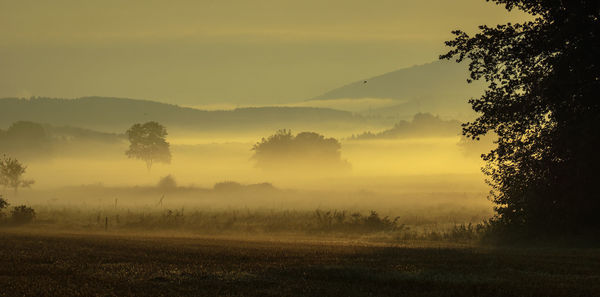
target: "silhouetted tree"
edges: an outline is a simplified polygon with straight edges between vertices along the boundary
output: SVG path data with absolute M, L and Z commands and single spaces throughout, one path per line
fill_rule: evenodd
M 497 206 L 495 222 L 515 229 L 536 232 L 554 232 L 567 233 L 589 231 L 599 232 L 600 199 L 596 182 L 600 165 L 600 106 L 600 1 L 553 1 L 491 0 L 510 9 L 519 9 L 531 14 L 532 20 L 517 24 L 505 24 L 494 27 L 480 26 L 480 32 L 473 36 L 461 31 L 454 31 L 456 38 L 445 43 L 453 49 L 440 58 L 469 61 L 470 77 L 469 81 L 483 79 L 488 83 L 488 88 L 480 98 L 470 99 L 473 109 L 480 114 L 477 119 L 463 125 L 463 134 L 475 139 L 493 130 L 498 136 L 497 146 L 483 158 L 488 162 L 484 169 L 493 188 L 491 197 Z
M 4 198 L 1 194 L 0 197 L 0 212 L 5 208 L 9 206 L 9 204 Z
M 150 170 L 154 162 L 170 163 L 171 159 L 169 144 L 166 140 L 167 131 L 165 127 L 158 123 L 153 121 L 142 124 L 134 124 L 130 129 L 125 132 L 130 142 L 129 149 L 124 153 L 130 158 L 140 159 L 146 162 L 147 169 Z
M 341 159 L 341 144 L 335 138 L 326 138 L 322 135 L 312 132 L 302 132 L 294 136 L 290 130 L 283 129 L 255 144 L 252 149 L 255 152 L 253 157 L 257 162 L 257 166 L 264 168 L 270 168 L 275 167 L 280 169 L 284 168 L 293 169 L 300 167 L 320 167 L 333 169 L 337 168 L 347 167 L 348 164 Z
M 14 189 L 15 195 L 18 191 L 19 187 L 27 188 L 31 186 L 34 182 L 33 180 L 27 180 L 23 179 L 23 175 L 25 172 L 27 167 L 25 166 L 16 159 L 5 156 L 0 160 L 0 185 Z
M 13 223 L 16 224 L 25 224 L 29 223 L 35 219 L 36 215 L 36 214 L 34 209 L 25 205 L 21 205 L 13 208 L 11 212 L 11 218 Z
M 4 199 L 2 195 L 0 195 L 0 223 L 1 223 L 5 216 L 3 210 L 9 206 L 9 203 Z

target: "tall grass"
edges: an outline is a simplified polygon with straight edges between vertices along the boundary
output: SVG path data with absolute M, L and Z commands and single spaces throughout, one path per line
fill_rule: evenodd
M 281 233 L 330 236 L 377 236 L 393 240 L 434 240 L 473 241 L 481 238 L 483 231 L 482 224 L 437 222 L 433 221 L 435 217 L 424 217 L 418 220 L 413 216 L 382 216 L 376 211 L 353 211 L 332 209 L 328 210 L 318 209 L 313 211 L 297 210 L 253 209 L 233 209 L 211 210 L 192 208 L 163 209 L 156 207 L 146 207 L 133 209 L 121 208 L 108 208 L 92 210 L 87 208 L 67 207 L 61 208 L 42 206 L 36 209 L 37 216 L 35 222 L 30 226 L 74 230 L 102 230 L 106 228 L 110 231 L 128 230 L 133 231 L 163 231 L 176 230 L 184 232 L 215 234 L 231 233 L 258 234 L 262 233 L 271 234 Z

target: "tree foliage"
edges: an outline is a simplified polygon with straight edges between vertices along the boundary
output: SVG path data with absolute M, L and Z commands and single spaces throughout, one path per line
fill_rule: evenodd
M 0 212 L 5 208 L 9 206 L 9 204 L 4 198 L 1 194 L 0 197 Z
M 125 132 L 130 142 L 129 149 L 124 153 L 130 158 L 135 158 L 145 161 L 149 171 L 155 162 L 170 163 L 171 159 L 171 156 L 169 144 L 166 140 L 167 132 L 165 127 L 158 123 L 153 121 L 142 124 L 134 124 L 130 129 Z
M 34 184 L 34 180 L 29 180 L 23 179 L 23 176 L 26 171 L 27 167 L 17 160 L 17 159 L 4 156 L 0 160 L 0 185 L 13 189 L 16 194 L 19 187 L 27 188 Z
M 6 215 L 3 211 L 3 210 L 9 206 L 9 204 L 4 198 L 1 194 L 0 196 L 0 223 L 2 223 Z
M 18 224 L 26 224 L 31 222 L 35 219 L 36 215 L 35 210 L 32 208 L 25 205 L 21 205 L 14 207 L 12 211 L 11 212 L 11 218 L 13 223 Z
M 600 1 L 516 0 L 491 0 L 497 4 L 504 5 L 508 10 L 519 9 L 532 15 L 532 20 L 517 24 L 504 24 L 494 27 L 480 26 L 480 31 L 472 36 L 460 30 L 453 32 L 455 39 L 445 43 L 452 49 L 440 58 L 469 61 L 470 81 L 484 79 L 489 86 L 480 98 L 470 99 L 473 109 L 480 114 L 477 119 L 463 125 L 463 134 L 475 139 L 491 131 L 498 135 L 497 147 L 483 157 L 488 163 L 484 169 L 493 188 L 491 198 L 497 205 L 497 222 L 522 230 L 541 232 L 551 230 L 567 233 L 596 230 L 600 224 L 597 216 L 600 211 L 600 199 L 595 182 L 600 163 L 598 148 L 600 144 L 600 110 L 599 106 L 600 84 Z
M 347 163 L 341 159 L 341 144 L 334 138 L 327 138 L 315 132 L 301 132 L 294 136 L 290 130 L 282 129 L 267 138 L 264 138 L 253 146 L 252 150 L 254 151 L 253 159 L 257 160 L 257 166 L 268 169 L 268 168 L 287 169 L 291 170 L 300 169 L 308 169 L 317 167 L 333 169 L 337 169 L 346 167 Z

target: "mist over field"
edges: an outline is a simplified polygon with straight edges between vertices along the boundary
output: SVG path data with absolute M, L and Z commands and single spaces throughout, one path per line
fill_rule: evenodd
M 599 57 L 600 1 L 452 0 L 172 0 L 86 0 L 20 1 L 0 0 L 0 296 L 545 296 L 600 296 L 600 201 L 596 184 L 600 158 Z
M 382 217 L 397 218 L 397 224 L 414 224 L 414 231 L 425 226 L 441 232 L 458 224 L 477 223 L 491 214 L 491 203 L 485 199 L 488 190 L 480 170 L 483 163 L 479 157 L 488 147 L 466 141 L 460 134 L 460 122 L 427 113 L 419 113 L 390 125 L 388 116 L 371 117 L 355 113 L 343 113 L 316 107 L 306 112 L 305 107 L 258 108 L 227 111 L 205 111 L 129 99 L 107 98 L 59 99 L 34 98 L 30 99 L 2 99 L 7 118 L 23 118 L 1 129 L 2 147 L 9 155 L 22 161 L 27 167 L 24 177 L 36 180 L 32 186 L 14 191 L 7 187 L 3 189 L 4 196 L 37 209 L 37 223 L 79 228 L 96 219 L 94 228 L 103 228 L 98 216 L 110 217 L 113 225 L 118 213 L 127 212 L 133 221 L 147 213 L 163 216 L 173 211 L 204 212 L 245 211 L 300 212 L 313 216 L 315 211 L 336 211 L 368 215 L 372 210 Z M 155 118 L 172 126 L 165 126 L 169 157 L 168 162 L 157 161 L 147 168 L 142 160 L 128 157 L 126 153 L 133 143 L 123 128 L 129 117 Z M 52 213 L 62 209 L 86 213 L 72 224 L 62 224 Z M 118 114 L 105 117 L 96 114 L 107 105 L 120 106 Z M 76 117 L 60 107 L 75 105 L 82 114 L 89 113 L 89 117 Z M 34 123 L 32 111 L 36 106 L 45 106 L 34 113 L 43 113 L 46 124 Z M 234 124 L 243 120 L 248 124 L 241 130 Z M 292 129 L 268 129 L 274 127 L 292 127 Z M 116 227 L 127 229 L 129 222 Z M 281 111 L 293 116 L 280 117 Z M 196 113 L 206 118 L 190 116 Z M 204 232 L 201 227 L 194 232 Z
M 335 207 L 367 206 L 372 203 L 356 199 L 348 201 L 345 197 L 354 193 L 367 193 L 374 197 L 395 195 L 399 193 L 448 193 L 477 192 L 483 196 L 486 189 L 482 184 L 483 178 L 479 170 L 482 164 L 476 154 L 468 153 L 459 146 L 460 136 L 384 139 L 351 139 L 349 132 L 344 139 L 340 132 L 340 160 L 344 162 L 344 168 L 337 169 L 332 166 L 321 167 L 312 165 L 300 166 L 296 161 L 304 162 L 301 156 L 277 160 L 283 168 L 261 168 L 253 156 L 252 145 L 269 135 L 257 132 L 255 137 L 250 136 L 251 132 L 247 132 L 242 135 L 225 135 L 220 139 L 213 137 L 166 137 L 171 146 L 172 160 L 170 164 L 156 163 L 149 172 L 139 160 L 129 159 L 124 153 L 129 145 L 122 135 L 114 134 L 110 140 L 59 140 L 49 141 L 47 150 L 28 153 L 26 148 L 13 154 L 27 164 L 27 176 L 37 180 L 34 187 L 20 191 L 17 199 L 33 203 L 45 203 L 49 201 L 79 204 L 92 204 L 89 198 L 65 194 L 64 188 L 82 186 L 123 187 L 153 187 L 165 176 L 172 175 L 178 186 L 211 189 L 216 183 L 229 181 L 244 184 L 269 183 L 279 189 L 322 192 L 318 198 L 308 192 L 302 199 L 296 198 L 290 201 L 273 196 L 269 203 L 276 208 L 294 208 L 300 205 L 304 208 Z M 238 205 L 239 201 L 211 201 L 215 206 L 228 207 L 269 206 L 260 201 L 249 199 Z M 175 200 L 180 204 L 199 204 L 210 207 L 211 203 L 204 203 L 202 198 L 187 197 L 185 201 L 177 198 L 178 194 L 168 194 L 168 201 Z M 377 204 L 378 208 L 385 209 L 392 205 L 405 202 L 402 198 L 388 200 L 385 204 Z M 161 191 L 157 189 L 145 203 L 157 198 Z M 124 203 L 128 200 L 127 195 L 114 194 Z M 100 198 L 91 191 L 84 196 L 94 196 L 94 204 Z M 113 197 L 103 197 L 108 201 Z M 9 190 L 5 189 L 6 194 L 11 194 Z M 324 193 L 331 193 L 328 198 Z

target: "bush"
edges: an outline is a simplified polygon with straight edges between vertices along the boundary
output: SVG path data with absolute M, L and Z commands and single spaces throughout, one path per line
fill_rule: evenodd
M 177 188 L 177 184 L 175 178 L 171 175 L 167 175 L 159 180 L 159 181 L 156 187 L 162 190 L 172 190 Z
M 30 207 L 24 205 L 20 205 L 13 208 L 11 215 L 12 222 L 16 224 L 25 224 L 30 223 L 34 219 L 36 215 L 34 209 Z
M 243 190 L 244 186 L 241 184 L 237 182 L 231 181 L 224 181 L 226 182 L 222 182 L 216 183 L 212 188 L 216 191 L 239 191 Z
M 337 210 L 325 212 L 318 210 L 314 213 L 314 217 L 316 224 L 314 227 L 314 231 L 328 232 L 346 232 L 367 233 L 401 231 L 406 227 L 403 225 L 398 223 L 399 217 L 394 218 L 393 220 L 388 217 L 380 217 L 376 211 L 371 211 L 369 215 L 363 215 L 357 212 L 347 215 L 346 211 L 337 211 Z
M 2 195 L 0 195 L 0 220 L 2 220 L 4 218 L 5 214 L 3 213 L 3 209 L 8 207 L 9 205 L 9 203 L 4 199 Z
M 8 207 L 9 203 L 4 199 L 2 195 L 0 195 L 0 210 L 1 212 L 4 208 Z

